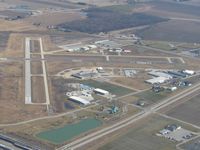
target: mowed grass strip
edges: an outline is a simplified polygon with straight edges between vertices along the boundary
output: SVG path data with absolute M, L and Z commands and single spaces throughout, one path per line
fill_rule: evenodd
M 51 143 L 56 144 L 61 144 L 81 134 L 82 133 L 86 132 L 92 129 L 99 127 L 102 123 L 101 121 L 93 118 L 88 118 L 90 119 L 85 119 L 80 121 L 80 122 L 72 124 L 68 124 L 62 127 L 57 128 L 45 131 L 37 134 L 36 137 L 41 138 L 39 139 L 45 140 Z
M 84 80 L 86 81 L 81 81 L 82 84 L 85 84 L 92 87 L 97 88 L 103 89 L 110 92 L 110 93 L 115 95 L 120 96 L 128 94 L 132 92 L 136 92 L 132 90 L 127 88 L 112 84 L 105 82 L 100 82 L 92 80 Z

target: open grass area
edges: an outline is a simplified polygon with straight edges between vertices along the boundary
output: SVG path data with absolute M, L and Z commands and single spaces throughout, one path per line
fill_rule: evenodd
M 142 101 L 146 102 L 147 105 L 149 105 L 157 103 L 168 97 L 171 93 L 172 92 L 164 91 L 157 93 L 152 91 L 152 90 L 149 90 L 145 91 L 134 96 L 137 97 L 138 100 L 142 100 Z
M 57 128 L 42 132 L 36 135 L 39 138 L 55 144 L 60 144 L 69 140 L 81 134 L 82 133 L 86 132 L 99 126 L 103 123 L 102 122 L 98 120 L 91 118 L 89 119 L 81 120 L 80 122 L 73 124 L 68 124 L 62 127 Z
M 148 27 L 144 29 L 138 30 L 136 33 L 136 35 L 140 37 L 144 40 L 149 40 L 154 41 L 158 40 L 159 41 L 167 41 L 178 42 L 185 43 L 183 42 L 190 43 L 198 43 L 199 39 L 199 33 L 200 29 L 196 22 L 187 22 L 179 20 L 169 20 L 171 21 L 164 22 Z M 190 26 L 190 28 L 186 28 L 189 26 Z
M 184 128 L 190 130 L 194 132 L 198 132 L 199 130 L 190 126 L 177 121 L 166 118 L 159 115 L 153 115 L 146 118 L 145 118 L 139 122 L 132 125 L 127 128 L 117 136 L 113 136 L 113 139 L 107 139 L 110 141 L 104 145 L 97 149 L 100 150 L 176 150 L 176 146 L 177 142 L 166 139 L 167 138 L 157 136 L 156 133 L 157 133 L 166 126 L 171 124 L 175 124 L 179 125 Z
M 91 87 L 103 89 L 109 91 L 109 92 L 118 96 L 120 96 L 125 95 L 129 93 L 134 92 L 133 90 L 127 88 L 112 84 L 105 82 L 100 82 L 92 80 L 84 80 L 86 81 L 81 81 L 81 83 L 91 86 Z
M 147 41 L 143 41 L 145 45 L 155 48 L 156 48 L 169 51 L 176 50 L 175 43 L 162 41 L 155 41 L 145 40 Z
M 191 98 L 187 101 L 177 106 L 166 112 L 167 116 L 168 115 L 179 119 L 196 125 L 200 125 L 200 116 L 198 115 L 200 112 L 200 103 L 199 99 L 200 95 L 196 95 L 198 96 L 195 96 Z
M 146 120 L 139 125 L 135 125 L 132 127 L 128 129 L 127 133 L 121 136 L 115 140 L 99 148 L 99 150 L 175 150 L 176 148 L 175 143 L 171 141 L 155 135 L 157 132 L 165 126 L 169 124 L 174 123 L 172 120 L 169 120 L 165 118 L 163 118 L 159 116 L 155 116 L 150 118 L 146 118 Z

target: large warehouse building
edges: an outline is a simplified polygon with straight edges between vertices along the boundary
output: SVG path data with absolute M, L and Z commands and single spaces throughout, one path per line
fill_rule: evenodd
M 145 81 L 146 83 L 153 84 L 158 84 L 156 83 L 160 84 L 164 83 L 169 80 L 169 78 L 163 77 L 159 77 L 151 79 Z

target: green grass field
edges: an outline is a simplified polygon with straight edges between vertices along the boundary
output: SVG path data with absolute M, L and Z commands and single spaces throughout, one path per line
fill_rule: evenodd
M 127 88 L 126 88 L 116 85 L 111 84 L 106 82 L 100 82 L 92 80 L 84 80 L 86 81 L 81 81 L 82 84 L 85 84 L 92 87 L 97 88 L 103 89 L 108 91 L 112 94 L 119 96 L 125 95 L 135 91 L 132 90 Z
M 152 91 L 153 90 L 149 90 L 135 95 L 137 97 L 139 98 L 137 99 L 141 99 L 147 103 L 148 105 L 156 103 L 163 100 L 164 99 L 168 97 L 171 93 L 172 92 L 170 92 L 165 91 L 157 93 Z
M 160 49 L 170 51 L 174 50 L 173 49 L 170 45 L 171 44 L 175 46 L 176 44 L 177 43 L 173 43 L 162 41 L 149 41 L 147 40 L 142 42 L 146 43 L 145 44 L 151 47 Z

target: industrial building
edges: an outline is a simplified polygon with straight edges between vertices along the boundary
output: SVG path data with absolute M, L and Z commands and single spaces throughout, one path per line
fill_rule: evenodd
M 154 76 L 155 77 L 162 77 L 170 79 L 174 78 L 172 76 L 172 75 L 169 74 L 164 72 L 158 71 L 152 71 L 147 74 Z
M 137 73 L 137 71 L 132 69 L 125 69 L 123 70 L 126 77 L 134 77 Z
M 94 93 L 102 95 L 109 95 L 109 92 L 105 90 L 97 88 L 95 90 L 94 88 Z
M 97 73 L 105 73 L 105 69 L 104 71 L 103 67 L 98 67 L 95 69 L 99 72 Z
M 96 45 L 90 45 L 76 44 L 73 44 L 69 45 L 62 45 L 58 47 L 60 48 L 67 51 L 71 52 L 82 51 L 88 51 L 94 49 L 98 48 L 97 47 Z
M 168 75 L 169 74 L 174 78 L 184 78 L 188 76 L 188 75 L 179 71 L 168 71 Z
M 72 76 L 79 79 L 88 79 L 93 78 L 98 76 L 98 73 L 91 71 L 81 71 L 77 73 L 70 75 Z
M 174 86 L 172 87 L 167 87 L 166 89 L 173 92 L 174 90 L 175 92 L 178 88 Z
M 180 142 L 185 141 L 193 137 L 195 135 L 192 132 L 192 131 L 182 128 L 182 127 L 175 124 L 171 124 L 173 125 L 169 125 L 167 126 L 163 129 L 159 131 L 159 137 L 160 135 L 170 140 Z
M 195 73 L 195 71 L 191 70 L 183 70 L 182 73 L 189 75 L 194 75 Z
M 163 77 L 157 77 L 155 78 L 144 81 L 147 83 L 152 84 L 161 84 L 166 82 L 170 79 L 169 78 Z
M 91 103 L 87 100 L 76 96 L 73 96 L 69 97 L 69 100 L 73 101 L 77 103 L 85 105 L 89 105 Z
M 189 76 L 193 75 L 196 73 L 192 70 L 188 70 L 176 71 L 166 71 L 168 72 L 160 71 L 156 71 L 154 70 L 148 73 L 148 75 L 150 75 L 154 77 L 154 78 L 144 81 L 147 83 L 154 84 L 159 83 L 157 84 L 161 84 L 164 83 L 174 78 L 185 78 Z

